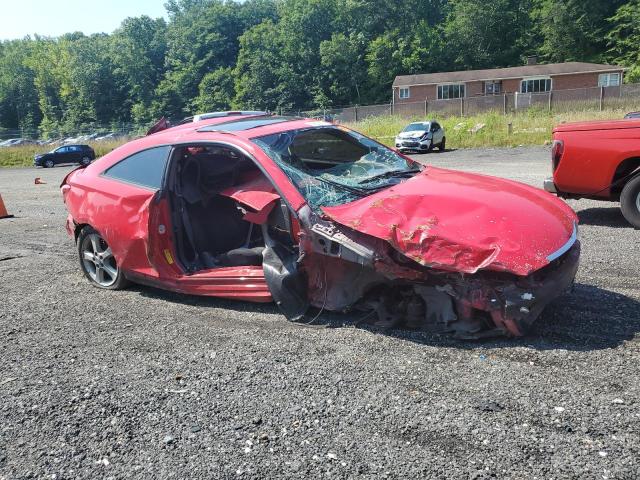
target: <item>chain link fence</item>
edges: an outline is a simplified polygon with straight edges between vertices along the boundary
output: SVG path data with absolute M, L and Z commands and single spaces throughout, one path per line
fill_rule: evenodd
M 83 143 L 91 141 L 96 141 L 107 140 L 138 136 L 146 130 L 138 125 L 127 123 L 120 123 L 101 126 L 92 125 L 77 129 L 71 136 L 68 132 L 56 131 L 48 132 L 45 139 L 37 129 L 8 129 L 0 128 L 0 146 L 15 146 L 32 144 L 47 145 L 51 145 L 75 143 Z
M 341 108 L 303 111 L 280 112 L 283 114 L 325 119 L 340 123 L 354 123 L 372 117 L 394 115 L 410 119 L 432 115 L 440 117 L 457 116 L 470 116 L 490 112 L 495 112 L 503 115 L 524 112 L 533 108 L 555 112 L 596 111 L 625 109 L 629 111 L 640 110 L 640 84 L 626 84 L 621 86 L 584 88 L 537 93 L 511 93 L 442 100 L 432 100 L 363 106 L 359 105 Z

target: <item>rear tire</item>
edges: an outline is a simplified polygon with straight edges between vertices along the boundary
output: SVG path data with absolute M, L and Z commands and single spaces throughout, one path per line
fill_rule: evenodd
M 125 277 L 122 271 L 117 264 L 114 256 L 106 242 L 96 230 L 89 226 L 85 226 L 80 232 L 77 243 L 80 267 L 84 274 L 93 286 L 103 289 L 114 290 L 122 289 L 128 286 L 130 282 Z
M 443 137 L 443 138 L 438 148 L 439 148 L 439 151 L 442 152 L 446 150 L 446 137 Z
M 622 213 L 626 220 L 633 226 L 638 229 L 640 229 L 640 175 L 636 175 L 623 188 L 620 199 Z
M 87 156 L 86 156 L 81 159 L 80 164 L 84 166 L 88 166 L 91 162 L 91 159 Z

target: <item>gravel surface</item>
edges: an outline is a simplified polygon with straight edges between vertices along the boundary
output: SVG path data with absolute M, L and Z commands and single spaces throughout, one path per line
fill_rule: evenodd
M 323 314 L 313 327 L 288 323 L 272 306 L 177 295 L 139 286 L 118 293 L 91 288 L 79 270 L 74 246 L 64 230 L 65 211 L 57 186 L 70 167 L 47 170 L 0 169 L 0 192 L 14 219 L 0 220 L 0 480 L 19 478 L 143 478 L 494 478 L 640 478 L 640 401 L 638 389 L 640 312 L 640 234 L 624 222 L 617 205 L 586 200 L 569 202 L 580 213 L 583 255 L 575 292 L 556 301 L 548 308 L 529 337 L 511 341 L 463 342 L 428 334 L 355 328 L 353 316 Z M 504 176 L 539 186 L 549 170 L 549 149 L 542 148 L 455 151 L 418 156 L 429 164 Z M 38 175 L 47 185 L 33 185 Z

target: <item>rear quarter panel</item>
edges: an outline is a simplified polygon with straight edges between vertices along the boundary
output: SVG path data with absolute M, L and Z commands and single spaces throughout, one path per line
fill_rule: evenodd
M 98 171 L 90 168 L 75 171 L 67 180 L 68 188 L 65 193 L 65 203 L 75 223 L 90 225 L 100 233 L 110 246 L 117 261 L 124 270 L 144 270 L 150 268 L 147 253 L 149 204 L 155 192 L 149 189 L 102 177 Z
M 634 157 L 640 157 L 640 128 L 621 128 L 619 129 L 583 130 L 579 131 L 555 131 L 553 135 L 554 140 L 562 140 L 564 144 L 564 152 L 558 167 L 554 173 L 554 183 L 560 192 L 589 196 L 609 198 L 610 194 L 610 188 L 616 169 L 620 163 L 626 159 Z

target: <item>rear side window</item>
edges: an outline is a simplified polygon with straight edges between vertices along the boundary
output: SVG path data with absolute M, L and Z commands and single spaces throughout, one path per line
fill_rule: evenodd
M 103 174 L 104 176 L 157 190 L 161 188 L 163 177 L 171 146 L 163 146 L 145 150 L 132 155 L 119 162 L 108 169 Z

